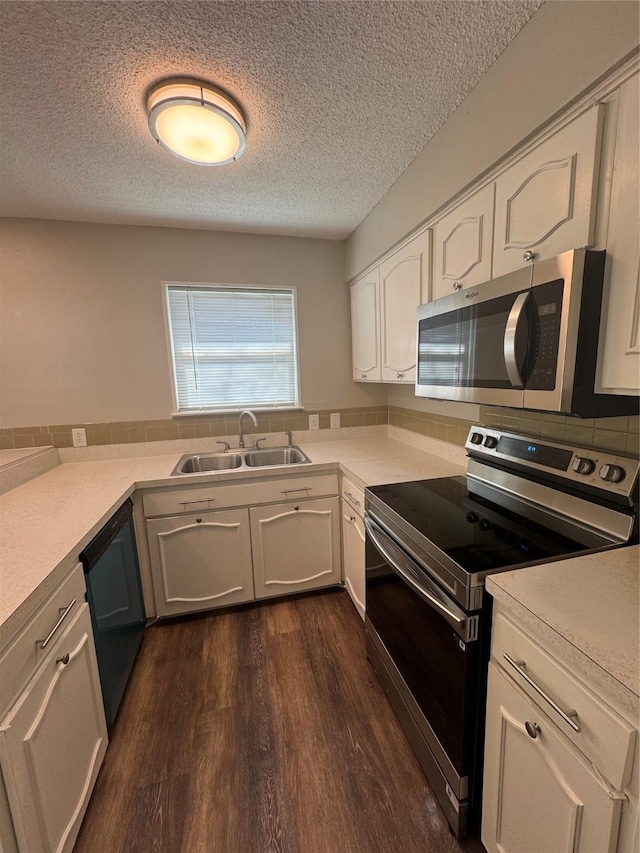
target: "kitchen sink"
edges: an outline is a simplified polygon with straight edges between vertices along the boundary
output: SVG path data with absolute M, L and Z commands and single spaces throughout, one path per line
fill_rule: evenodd
M 187 454 L 182 457 L 172 472 L 171 476 L 233 470 L 245 470 L 282 465 L 287 466 L 307 464 L 312 461 L 296 446 L 280 447 L 217 453 Z
M 205 454 L 191 455 L 183 456 L 172 474 L 184 474 L 201 473 L 214 471 L 236 469 L 242 466 L 243 458 L 240 454 L 218 453 Z
M 304 463 L 310 461 L 299 448 L 293 447 L 285 447 L 283 448 L 268 448 L 252 451 L 245 454 L 245 464 L 250 467 L 260 467 L 276 465 L 288 465 Z

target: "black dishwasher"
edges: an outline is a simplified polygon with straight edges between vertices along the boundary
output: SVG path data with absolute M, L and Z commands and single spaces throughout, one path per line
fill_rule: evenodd
M 132 500 L 128 499 L 79 556 L 84 567 L 87 589 L 87 600 L 89 604 L 107 724 L 112 725 L 115 720 L 141 641 L 145 625 L 145 615 L 132 514 L 133 508 Z

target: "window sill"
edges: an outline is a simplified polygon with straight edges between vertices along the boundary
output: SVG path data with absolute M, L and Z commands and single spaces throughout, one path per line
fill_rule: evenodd
M 248 407 L 232 409 L 223 409 L 201 410 L 185 412 L 172 412 L 170 418 L 180 418 L 197 417 L 207 415 L 224 415 L 229 414 L 238 415 L 243 411 L 249 410 L 255 413 L 274 413 L 272 414 L 300 411 L 305 411 L 305 406 L 293 406 L 278 408 L 274 407 L 262 408 L 248 408 Z

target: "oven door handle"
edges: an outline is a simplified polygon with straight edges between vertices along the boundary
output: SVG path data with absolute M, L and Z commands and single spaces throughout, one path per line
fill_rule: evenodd
M 388 563 L 407 583 L 422 598 L 442 614 L 457 630 L 460 635 L 467 641 L 475 638 L 477 617 L 475 621 L 464 614 L 461 615 L 444 603 L 438 596 L 445 598 L 444 594 L 434 584 L 427 588 L 422 585 L 430 582 L 424 577 L 415 577 L 405 571 L 391 552 L 386 542 L 393 547 L 393 542 L 381 528 L 369 516 L 365 514 L 364 523 L 367 531 L 374 545 L 381 555 Z M 405 555 L 407 566 L 411 564 L 410 558 Z

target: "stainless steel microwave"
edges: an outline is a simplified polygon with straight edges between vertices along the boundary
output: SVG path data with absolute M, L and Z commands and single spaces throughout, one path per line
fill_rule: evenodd
M 591 418 L 638 413 L 638 397 L 595 393 L 598 340 L 604 279 L 605 251 L 576 249 L 418 307 L 416 396 L 517 408 L 541 410 Z

